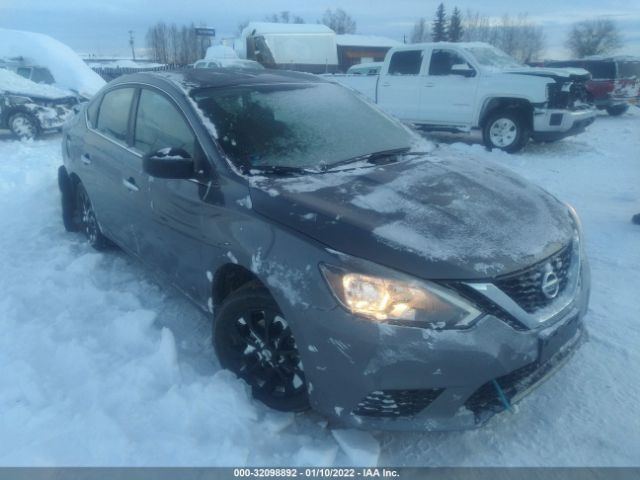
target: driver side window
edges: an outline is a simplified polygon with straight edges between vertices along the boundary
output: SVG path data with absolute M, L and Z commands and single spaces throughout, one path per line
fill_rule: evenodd
M 164 148 L 179 148 L 185 150 L 193 159 L 196 148 L 196 137 L 190 126 L 175 106 L 163 95 L 147 89 L 142 89 L 140 96 L 136 117 L 134 140 L 134 147 L 144 154 L 152 153 Z
M 432 53 L 429 66 L 429 75 L 434 76 L 443 76 L 450 75 L 465 71 L 472 71 L 473 67 L 462 57 L 454 51 L 440 49 L 436 49 Z

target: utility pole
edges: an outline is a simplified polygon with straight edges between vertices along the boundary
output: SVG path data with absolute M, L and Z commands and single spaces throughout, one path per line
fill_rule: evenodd
M 134 33 L 133 29 L 128 31 L 129 35 L 129 44 L 131 48 L 133 62 L 134 61 L 136 60 L 134 44 Z

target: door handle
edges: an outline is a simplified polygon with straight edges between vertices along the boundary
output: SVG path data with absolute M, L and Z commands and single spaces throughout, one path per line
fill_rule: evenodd
M 436 85 L 433 83 L 429 83 L 425 84 L 425 87 L 433 87 Z
M 84 165 L 90 165 L 91 163 L 91 158 L 89 154 L 87 153 L 86 153 L 81 156 L 81 160 Z
M 122 182 L 125 188 L 129 190 L 134 192 L 138 192 L 139 188 L 136 184 L 135 179 L 134 181 L 133 177 L 129 177 L 128 179 L 123 179 Z

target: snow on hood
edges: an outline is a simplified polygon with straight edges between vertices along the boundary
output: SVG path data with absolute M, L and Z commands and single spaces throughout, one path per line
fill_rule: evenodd
M 451 279 L 475 279 L 507 274 L 541 260 L 566 245 L 571 240 L 572 230 L 567 208 L 545 191 L 497 165 L 472 159 L 424 157 L 420 159 L 383 166 L 332 173 L 286 178 L 254 178 L 251 192 L 253 208 L 260 213 L 312 237 L 333 249 L 382 264 L 424 278 Z
M 561 78 L 580 77 L 585 79 L 590 78 L 590 74 L 587 70 L 580 68 L 563 68 L 535 67 L 524 66 L 521 68 L 510 68 L 499 71 L 502 73 L 510 73 L 530 75 L 541 76 L 556 77 Z
M 61 89 L 54 86 L 43 84 L 38 84 L 15 73 L 8 70 L 0 69 L 0 93 L 9 93 L 18 94 L 33 97 L 52 99 L 56 99 L 73 96 L 73 92 Z
M 22 57 L 27 61 L 35 65 L 47 67 L 53 76 L 57 86 L 70 89 L 89 97 L 94 94 L 107 83 L 85 64 L 82 60 L 72 49 L 60 42 L 46 35 L 37 33 L 16 30 L 0 29 L 0 58 L 9 58 Z

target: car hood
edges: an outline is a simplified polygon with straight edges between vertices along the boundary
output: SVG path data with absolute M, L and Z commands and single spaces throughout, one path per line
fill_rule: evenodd
M 557 68 L 535 67 L 524 67 L 522 68 L 510 69 L 503 71 L 504 73 L 525 75 L 552 78 L 555 80 L 581 80 L 585 81 L 591 78 L 591 74 L 586 70 L 579 68 Z
M 491 163 L 457 158 L 439 158 L 430 156 L 383 166 L 359 168 L 331 173 L 306 175 L 295 177 L 251 177 L 251 195 L 254 211 L 310 237 L 335 250 L 372 261 L 426 279 L 455 280 L 486 279 L 519 270 L 552 254 L 570 242 L 573 230 L 567 207 L 546 192 L 509 171 Z

